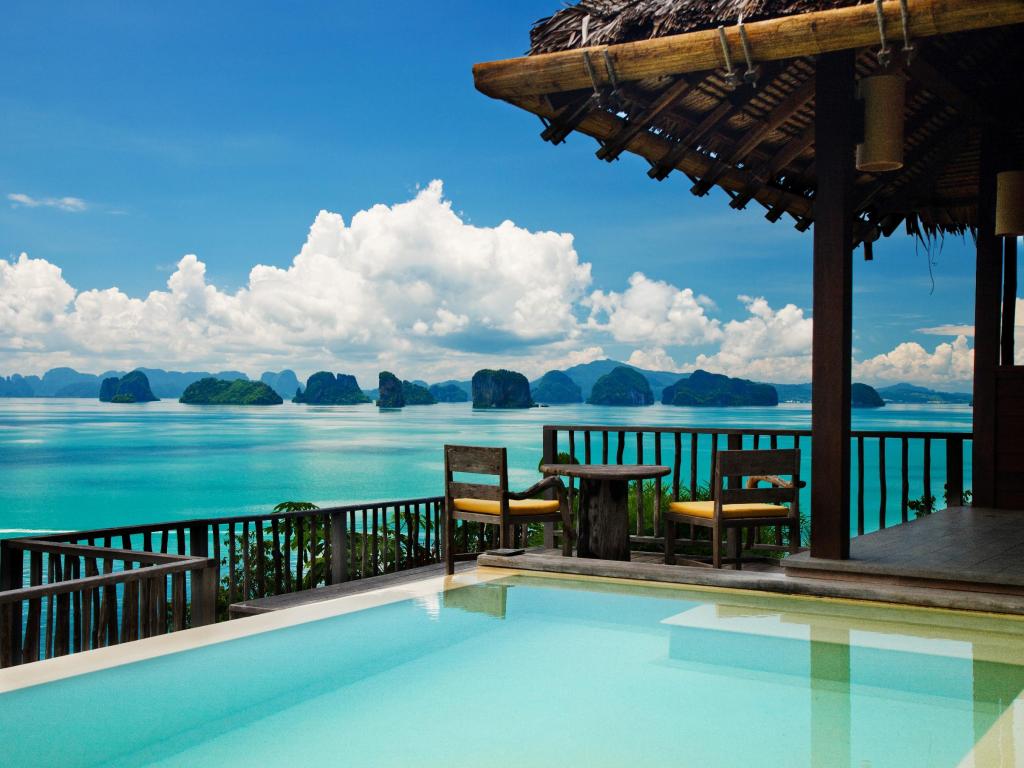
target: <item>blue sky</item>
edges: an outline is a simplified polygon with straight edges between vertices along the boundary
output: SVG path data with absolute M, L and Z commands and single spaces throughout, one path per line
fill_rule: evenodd
M 798 234 L 786 220 L 772 225 L 755 206 L 740 214 L 729 209 L 720 193 L 694 199 L 680 175 L 659 183 L 646 178 L 643 162 L 628 156 L 610 165 L 594 159 L 595 142 L 577 135 L 557 148 L 541 142 L 536 118 L 477 93 L 472 86 L 472 63 L 523 53 L 531 22 L 558 9 L 558 2 L 325 3 L 44 3 L 7 1 L 0 36 L 5 62 L 0 78 L 0 251 L 12 265 L 22 252 L 60 268 L 63 281 L 78 292 L 116 287 L 131 298 L 162 290 L 184 254 L 195 254 L 205 267 L 204 282 L 227 294 L 245 286 L 256 263 L 288 269 L 321 208 L 339 213 L 347 223 L 360 209 L 405 203 L 435 179 L 444 180 L 444 197 L 465 224 L 489 229 L 508 219 L 528 231 L 572 233 L 578 261 L 590 263 L 590 281 L 569 304 L 579 323 L 556 344 L 557 328 L 520 339 L 520 354 L 561 362 L 575 345 L 625 359 L 637 350 L 662 349 L 682 369 L 702 355 L 713 357 L 723 340 L 711 332 L 680 345 L 672 334 L 640 338 L 640 331 L 616 334 L 608 324 L 621 301 L 587 326 L 589 292 L 624 293 L 633 272 L 703 297 L 707 314 L 722 326 L 751 318 L 750 304 L 736 296 L 763 297 L 774 312 L 791 303 L 810 317 L 810 233 Z M 900 234 L 878 245 L 873 263 L 856 258 L 855 343 L 860 361 L 893 351 L 901 342 L 918 342 L 927 354 L 955 337 L 921 333 L 918 329 L 972 323 L 973 244 L 950 238 L 933 257 L 934 291 L 924 248 Z M 209 358 L 164 355 L 158 342 L 115 351 L 71 338 L 67 330 L 35 336 L 20 326 L 5 332 L 21 340 L 0 349 L 0 374 L 64 361 L 94 370 L 113 364 L 212 362 Z M 400 349 L 375 347 L 364 340 L 352 351 L 351 366 L 370 370 L 377 362 L 404 361 Z M 489 318 L 468 312 L 475 347 L 460 349 L 459 370 L 476 364 L 472 353 L 488 346 Z M 246 357 L 225 344 L 225 362 L 276 365 L 288 355 Z M 341 359 L 348 355 L 342 339 L 318 345 Z M 297 352 L 299 372 L 325 358 Z M 896 372 L 884 367 L 863 369 L 880 381 Z M 934 384 L 943 377 L 934 371 L 918 378 Z M 431 369 L 426 361 L 409 356 L 409 365 Z M 457 348 L 452 336 L 438 350 Z

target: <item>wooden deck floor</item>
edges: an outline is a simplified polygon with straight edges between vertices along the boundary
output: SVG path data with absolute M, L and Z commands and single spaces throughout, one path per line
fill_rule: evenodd
M 1024 511 L 966 507 L 946 509 L 899 526 L 857 537 L 851 541 L 851 556 L 849 560 L 832 560 L 810 557 L 807 552 L 795 555 L 783 561 L 787 575 L 808 578 L 854 579 L 930 587 L 1024 595 Z

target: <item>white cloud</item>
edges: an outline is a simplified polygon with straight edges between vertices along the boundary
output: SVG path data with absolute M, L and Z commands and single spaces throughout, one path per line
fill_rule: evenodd
M 974 328 L 973 324 L 944 324 L 937 326 L 918 328 L 916 332 L 928 335 L 953 336 L 962 336 L 974 337 Z
M 660 345 L 709 343 L 721 338 L 720 322 L 706 315 L 706 308 L 714 306 L 706 296 L 696 295 L 691 288 L 680 289 L 664 281 L 652 280 L 640 271 L 630 276 L 628 290 L 621 292 L 594 290 L 587 302 L 592 310 L 587 326 L 594 330 L 608 333 L 617 341 Z
M 949 389 L 954 385 L 960 388 L 969 384 L 973 377 L 973 350 L 969 347 L 966 335 L 960 335 L 951 343 L 939 343 L 931 353 L 917 342 L 903 342 L 888 352 L 854 364 L 854 378 L 872 383 L 893 383 L 907 381 L 920 384 L 935 386 L 940 389 Z
M 392 206 L 378 205 L 356 214 L 347 226 L 339 214 L 320 212 L 303 247 L 287 269 L 258 265 L 251 270 L 247 286 L 229 293 L 207 282 L 205 264 L 192 254 L 181 258 L 167 282 L 167 288 L 136 299 L 115 287 L 75 292 L 53 264 L 22 255 L 15 263 L 0 262 L 0 331 L 9 367 L 36 370 L 55 364 L 79 364 L 91 369 L 139 364 L 237 367 L 256 372 L 272 364 L 338 367 L 376 373 L 378 361 L 396 357 L 415 370 L 432 367 L 451 376 L 467 370 L 449 371 L 453 354 L 474 356 L 466 368 L 500 356 L 561 357 L 580 346 L 580 328 L 574 312 L 590 284 L 590 264 L 580 263 L 570 234 L 526 231 L 507 220 L 495 227 L 475 227 L 464 222 L 443 198 L 441 182 L 434 182 L 407 202 Z
M 34 198 L 24 193 L 8 193 L 7 198 L 13 207 L 49 207 L 70 212 L 81 212 L 87 209 L 88 205 L 83 199 L 71 196 L 57 197 Z
M 773 309 L 763 297 L 752 297 L 740 295 L 739 300 L 744 303 L 749 316 L 742 320 L 734 320 L 725 324 L 719 350 L 712 355 L 700 354 L 688 369 L 699 368 L 728 375 L 780 383 L 803 382 L 810 380 L 811 362 L 812 320 L 804 316 L 803 310 L 793 304 L 788 304 L 777 310 Z
M 647 370 L 652 370 L 678 372 L 681 370 L 677 362 L 666 351 L 663 347 L 652 347 L 654 348 L 636 349 L 632 352 L 627 361 L 630 365 Z

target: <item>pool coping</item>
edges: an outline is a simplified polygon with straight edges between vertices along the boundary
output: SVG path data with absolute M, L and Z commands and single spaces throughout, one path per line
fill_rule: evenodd
M 479 568 L 449 576 L 436 576 L 375 589 L 275 611 L 251 615 L 214 624 L 7 668 L 0 670 L 0 695 L 21 689 L 219 643 L 410 599 L 422 598 L 460 587 L 489 582 L 509 575 L 508 571 L 484 568 Z
M 634 562 L 624 562 L 562 556 L 560 552 L 553 551 L 533 551 L 513 556 L 480 555 L 477 564 L 481 567 L 627 579 L 637 581 L 767 592 L 785 595 L 824 598 L 839 598 L 860 601 L 1017 617 L 1024 616 L 1024 597 L 997 593 L 949 590 L 907 585 L 850 580 L 799 577 L 780 574 Z

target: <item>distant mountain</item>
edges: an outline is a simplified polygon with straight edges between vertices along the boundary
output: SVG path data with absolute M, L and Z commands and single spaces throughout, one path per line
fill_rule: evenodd
M 266 371 L 260 376 L 260 381 L 268 385 L 284 399 L 289 401 L 293 398 L 300 387 L 300 384 L 294 371 L 289 369 L 286 369 L 279 372 Z
M 696 370 L 688 377 L 664 389 L 662 399 L 662 404 L 680 406 L 730 407 L 745 406 L 777 406 L 779 400 L 775 388 L 769 384 L 756 383 L 748 380 Z
M 434 397 L 437 402 L 448 403 L 456 403 L 467 402 L 471 397 L 464 388 L 453 382 L 443 383 L 430 385 L 428 389 L 429 393 Z
M 544 374 L 531 388 L 534 401 L 543 404 L 564 404 L 579 403 L 583 401 L 581 388 L 565 372 L 553 370 Z
M 811 383 L 803 384 L 773 384 L 780 402 L 811 402 Z
M 108 371 L 98 375 L 80 372 L 66 366 L 48 370 L 42 377 L 13 375 L 8 378 L 0 377 L 0 397 L 63 397 L 98 398 L 103 380 L 109 378 L 122 378 L 126 371 Z M 189 384 L 204 378 L 214 377 L 223 380 L 248 380 L 248 375 L 238 371 L 224 371 L 213 374 L 209 372 L 181 372 L 150 368 L 137 368 L 148 378 L 153 394 L 159 398 L 178 398 Z
M 654 398 L 648 379 L 638 370 L 625 366 L 617 366 L 607 373 L 603 375 L 595 382 L 590 395 L 586 402 L 595 405 L 622 406 L 648 406 L 653 404 Z
M 851 386 L 851 406 L 854 408 L 875 408 L 882 407 L 886 404 L 877 391 L 869 385 L 862 383 L 853 383 Z
M 877 388 L 877 392 L 886 402 L 899 404 L 970 404 L 973 400 L 973 395 L 969 393 L 962 393 L 944 392 L 906 383 L 901 383 L 889 386 Z
M 583 398 L 588 399 L 597 380 L 617 368 L 622 367 L 629 368 L 637 371 L 645 377 L 649 383 L 654 397 L 660 399 L 662 390 L 686 375 L 677 372 L 657 371 L 638 368 L 625 363 L 609 359 L 604 359 L 570 367 L 564 370 L 565 374 L 580 387 Z M 541 381 L 538 379 L 530 384 L 536 385 Z

